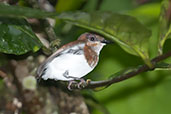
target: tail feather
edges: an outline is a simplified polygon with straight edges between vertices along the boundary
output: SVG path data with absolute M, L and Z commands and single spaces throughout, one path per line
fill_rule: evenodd
M 47 69 L 45 65 L 46 64 L 43 64 L 39 66 L 37 70 L 37 75 L 36 79 L 37 79 L 39 83 L 40 81 L 42 78 L 42 77 L 45 73 L 45 72 Z

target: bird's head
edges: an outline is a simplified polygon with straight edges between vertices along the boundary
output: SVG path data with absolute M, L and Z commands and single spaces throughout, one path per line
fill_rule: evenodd
M 96 52 L 97 52 L 98 55 L 101 49 L 102 49 L 104 45 L 114 43 L 111 41 L 107 40 L 103 37 L 99 35 L 92 33 L 85 33 L 81 35 L 78 39 L 79 40 L 81 40 L 85 42 L 86 46 L 88 46 L 94 50 Z

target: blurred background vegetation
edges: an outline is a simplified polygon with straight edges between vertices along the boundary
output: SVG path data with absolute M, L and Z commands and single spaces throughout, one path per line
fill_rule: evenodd
M 21 113 L 33 113 L 37 114 L 42 113 L 46 114 L 69 113 L 73 112 L 80 113 L 103 114 L 156 114 L 171 114 L 171 93 L 170 89 L 171 85 L 171 71 L 167 70 L 160 70 L 152 71 L 140 74 L 137 76 L 127 80 L 112 85 L 107 88 L 102 88 L 94 90 L 89 89 L 73 92 L 61 89 L 59 85 L 55 88 L 51 86 L 49 91 L 47 86 L 39 87 L 36 86 L 36 82 L 34 77 L 36 68 L 49 54 L 45 49 L 50 45 L 47 41 L 55 41 L 55 46 L 59 47 L 69 42 L 76 40 L 81 33 L 88 31 L 87 29 L 81 28 L 57 19 L 54 21 L 56 22 L 43 19 L 38 19 L 32 18 L 27 20 L 31 26 L 31 28 L 42 41 L 44 41 L 47 47 L 39 51 L 40 47 L 34 48 L 32 52 L 28 52 L 30 49 L 22 54 L 16 55 L 3 53 L 0 53 L 0 72 L 1 76 L 0 81 L 0 113 L 4 114 Z M 135 17 L 152 32 L 149 42 L 149 51 L 150 59 L 158 55 L 158 40 L 160 27 L 159 20 L 162 0 L 39 0 L 39 2 L 35 0 L 0 0 L 1 2 L 10 4 L 11 5 L 15 5 L 41 9 L 51 12 L 51 11 L 61 13 L 68 11 L 78 11 L 92 12 L 97 10 L 100 11 L 109 11 L 129 15 Z M 127 68 L 134 67 L 144 63 L 141 58 L 130 54 L 123 50 L 118 44 L 106 46 L 101 52 L 99 64 L 86 78 L 93 80 L 101 80 L 108 79 L 113 74 Z M 76 108 L 71 108 L 72 104 L 79 107 L 79 103 L 75 99 L 77 98 L 82 102 L 88 111 L 82 112 L 77 112 Z M 62 99 L 63 93 L 65 97 L 72 97 L 72 100 L 64 101 L 63 105 L 68 105 L 63 108 L 59 104 L 63 101 L 58 99 L 58 97 Z M 171 42 L 169 38 L 164 46 L 164 53 L 171 49 Z M 42 94 L 47 96 L 43 96 L 43 100 L 37 100 Z M 171 58 L 169 58 L 164 62 L 171 63 Z M 28 111 L 33 107 L 39 107 L 32 111 Z M 49 25 L 49 22 L 52 22 L 52 29 Z M 48 30 L 52 35 L 53 36 L 48 36 Z M 32 43 L 33 47 L 38 44 Z M 20 41 L 24 42 L 21 36 Z M 5 17 L 0 17 L 1 21 Z M 27 109 L 23 108 L 28 105 Z M 35 39 L 35 42 L 40 42 Z M 78 96 L 74 94 L 79 94 L 79 98 Z M 72 109 L 67 110 L 68 107 Z M 55 33 L 52 33 L 54 29 Z M 27 37 L 24 34 L 23 37 Z M 54 95 L 60 93 L 60 95 Z

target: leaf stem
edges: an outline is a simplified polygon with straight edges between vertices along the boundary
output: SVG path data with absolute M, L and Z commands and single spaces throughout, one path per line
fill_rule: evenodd
M 166 40 L 171 32 L 171 25 L 170 28 L 164 36 L 165 37 L 161 38 L 161 42 L 160 40 L 158 47 L 158 52 L 160 56 L 163 52 L 162 49 L 163 51 L 163 46 Z
M 146 55 L 141 52 L 137 51 L 137 52 L 143 60 L 148 67 L 152 69 L 154 66 L 151 62 L 148 55 Z

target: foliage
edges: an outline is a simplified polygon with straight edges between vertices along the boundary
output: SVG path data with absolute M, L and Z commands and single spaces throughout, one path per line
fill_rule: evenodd
M 34 52 L 36 52 L 42 45 L 41 43 L 32 30 L 30 26 L 27 22 L 26 20 L 22 19 L 9 18 L 1 17 L 0 20 L 0 39 L 1 37 L 0 46 L 0 52 L 11 54 L 13 54 L 20 55 L 25 53 L 31 50 Z
M 169 46 L 165 42 L 171 38 L 171 0 L 163 0 L 161 5 L 157 2 L 148 3 L 143 5 L 137 6 L 127 0 L 107 0 L 100 3 L 98 0 L 92 2 L 91 0 L 88 1 L 87 5 L 79 11 L 73 11 L 80 8 L 85 1 L 83 0 L 79 2 L 76 0 L 71 0 L 78 3 L 74 5 L 69 3 L 64 5 L 63 0 L 59 0 L 59 4 L 55 4 L 56 12 L 48 12 L 33 8 L 0 4 L 0 52 L 6 54 L 22 55 L 27 53 L 32 50 L 34 53 L 44 46 L 33 31 L 28 20 L 30 18 L 36 18 L 40 19 L 51 18 L 56 19 L 56 25 L 53 29 L 59 30 L 55 32 L 58 39 L 59 38 L 63 41 L 68 40 L 72 41 L 79 34 L 85 31 L 92 31 L 100 34 L 116 42 L 116 45 L 113 45 L 105 47 L 100 56 L 100 63 L 94 71 L 87 76 L 93 80 L 104 80 L 110 76 L 114 77 L 119 74 L 127 72 L 131 70 L 135 70 L 142 63 L 142 59 L 149 67 L 153 67 L 150 58 L 158 56 L 154 51 L 159 51 L 159 55 L 163 55 L 163 47 L 170 51 Z M 171 84 L 170 71 L 171 66 L 170 65 L 170 58 L 163 62 L 157 65 L 158 68 L 154 71 L 144 73 L 134 78 L 116 84 L 97 92 L 90 92 L 87 90 L 82 91 L 84 95 L 90 96 L 97 100 L 100 101 L 97 106 L 91 102 L 86 102 L 93 108 L 92 113 L 99 114 L 102 107 L 106 110 L 103 106 L 99 106 L 100 103 L 104 104 L 104 105 L 110 113 L 123 114 L 142 114 L 146 113 L 165 114 L 171 114 L 170 108 L 171 102 L 170 94 L 171 95 L 170 89 Z M 1 84 L 3 85 L 0 79 L 0 93 L 2 90 Z M 99 11 L 93 11 L 98 7 Z M 158 25 L 158 15 L 159 19 L 160 25 Z M 99 8 L 99 3 L 102 6 Z M 161 9 L 160 15 L 158 14 Z M 121 8 L 118 4 L 121 4 Z M 86 96 L 85 99 L 89 99 Z M 107 114 L 107 111 L 103 112 Z M 129 68 L 133 66 L 134 68 Z
M 171 38 L 171 1 L 167 0 L 164 0 L 162 3 L 162 7 L 160 17 L 160 28 L 159 37 L 159 41 L 158 48 L 159 54 L 160 54 L 164 53 L 162 52 L 164 44 L 166 39 Z

